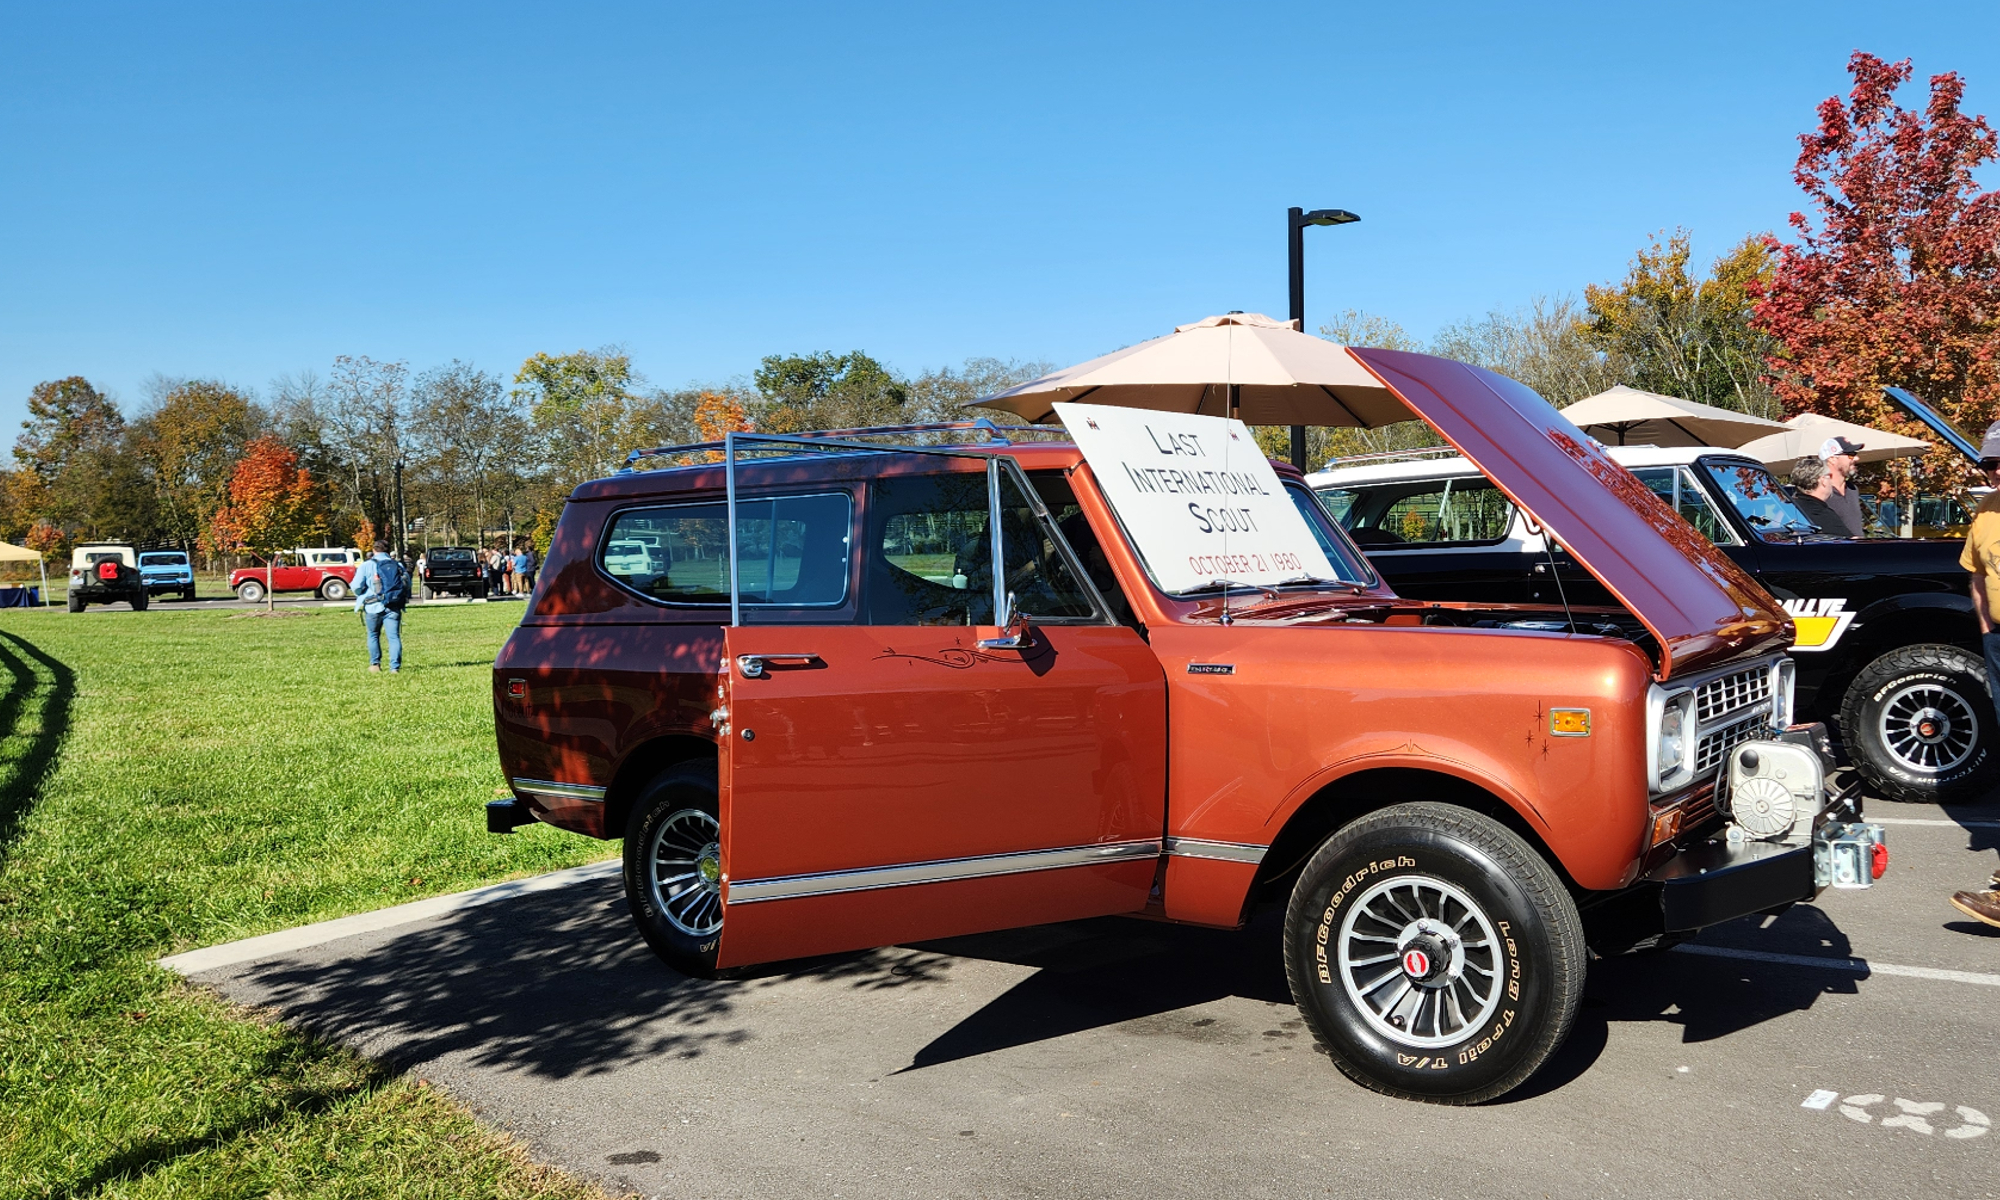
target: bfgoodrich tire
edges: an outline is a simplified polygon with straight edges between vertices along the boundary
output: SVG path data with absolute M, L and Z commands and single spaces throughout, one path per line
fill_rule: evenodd
M 624 838 L 624 880 L 629 909 L 640 932 L 655 953 L 678 972 L 701 978 L 714 978 L 723 917 L 720 892 L 719 812 L 715 765 L 707 762 L 674 766 L 653 779 L 633 804 Z
M 1561 1044 L 1571 1028 L 1585 978 L 1585 943 L 1577 911 L 1556 873 L 1522 838 L 1489 818 L 1449 805 L 1413 802 L 1372 813 L 1334 832 L 1312 856 L 1294 887 L 1285 920 L 1285 959 L 1291 990 L 1306 1021 L 1337 1067 L 1357 1083 L 1394 1097 L 1467 1105 L 1501 1096 L 1527 1080 Z
M 1857 676 L 1842 699 L 1839 728 L 1849 756 L 1875 793 L 1892 800 L 1911 802 L 1948 802 L 1982 794 L 1993 786 L 1996 775 L 1995 713 L 1981 658 L 1957 646 L 1925 643 L 1891 650 L 1867 665 Z

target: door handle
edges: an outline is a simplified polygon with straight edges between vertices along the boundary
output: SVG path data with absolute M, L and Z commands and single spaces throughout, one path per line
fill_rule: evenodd
M 788 663 L 798 665 L 824 664 L 822 658 L 815 653 L 773 653 L 745 654 L 737 656 L 737 665 L 743 677 L 752 679 L 766 676 L 769 666 Z

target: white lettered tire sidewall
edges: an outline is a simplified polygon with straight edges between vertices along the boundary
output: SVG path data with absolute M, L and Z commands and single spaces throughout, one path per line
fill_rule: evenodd
M 1293 891 L 1285 922 L 1286 965 L 1295 1000 L 1320 1043 L 1343 1073 L 1372 1089 L 1401 1097 L 1462 1104 L 1496 1098 L 1528 1079 L 1566 1037 L 1580 999 L 1587 954 L 1574 904 L 1551 867 L 1520 836 L 1480 814 L 1445 804 L 1397 805 L 1362 818 L 1331 835 L 1305 867 Z M 1497 936 L 1493 961 L 1500 975 L 1497 1001 L 1488 1017 L 1445 1045 L 1421 1046 L 1391 1039 L 1360 1011 L 1344 980 L 1338 949 L 1349 906 L 1387 879 L 1438 881 L 1475 902 Z
M 1950 802 L 1985 794 L 2000 775 L 2000 763 L 1996 763 L 1995 713 L 1987 688 L 1983 658 L 1954 645 L 1921 644 L 1900 647 L 1879 655 L 1859 672 L 1843 698 L 1839 716 L 1843 747 L 1867 782 L 1885 799 L 1916 803 Z M 1977 742 L 1964 760 L 1943 771 L 1921 771 L 1901 760 L 1881 739 L 1885 705 L 1909 689 L 1931 687 L 1950 693 L 1952 706 L 1965 705 L 1978 730 Z

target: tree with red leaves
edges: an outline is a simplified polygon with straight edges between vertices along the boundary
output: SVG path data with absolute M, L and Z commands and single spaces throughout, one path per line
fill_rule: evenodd
M 1974 169 L 1996 158 L 1996 134 L 1984 118 L 1960 112 L 1964 83 L 1955 72 L 1931 76 L 1929 101 L 1921 112 L 1900 108 L 1893 95 L 1913 75 L 1909 60 L 1892 64 L 1857 50 L 1848 64 L 1855 83 L 1845 102 L 1834 96 L 1820 103 L 1818 131 L 1803 135 L 1794 177 L 1814 204 L 1816 221 L 1796 211 L 1789 219 L 1798 243 L 1772 246 L 1779 258 L 1756 306 L 1755 324 L 1780 344 L 1770 361 L 1773 387 L 1790 413 L 1810 411 L 1919 435 L 1924 433 L 1882 398 L 1882 385 L 1899 385 L 1932 404 L 1977 438 L 2000 409 L 2000 193 L 1983 192 L 1973 180 Z M 1925 461 L 1926 474 L 1947 485 L 1964 479 L 1962 462 L 1940 450 Z
M 245 551 L 265 558 L 267 609 L 275 607 L 271 576 L 276 554 L 321 531 L 312 474 L 298 465 L 298 454 L 268 434 L 251 442 L 236 465 L 229 486 L 229 503 L 216 510 L 206 540 L 214 551 Z

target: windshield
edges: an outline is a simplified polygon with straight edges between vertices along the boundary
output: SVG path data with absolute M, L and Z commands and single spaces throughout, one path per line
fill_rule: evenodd
M 179 554 L 146 554 L 141 556 L 140 563 L 141 567 L 172 567 L 183 566 L 187 564 L 186 556 Z
M 1746 461 L 1712 460 L 1703 459 L 1702 466 L 1730 499 L 1733 506 L 1751 528 L 1765 541 L 1782 540 L 1816 532 L 1817 528 L 1785 495 L 1766 468 Z

